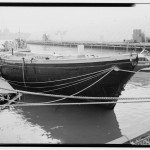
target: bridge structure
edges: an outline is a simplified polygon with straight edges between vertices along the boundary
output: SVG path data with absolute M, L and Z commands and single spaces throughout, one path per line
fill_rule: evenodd
M 122 50 L 137 51 L 141 51 L 143 48 L 150 49 L 150 43 L 135 43 L 119 42 L 96 42 L 84 41 L 78 42 L 80 41 L 62 41 L 64 42 L 58 41 L 27 41 L 28 44 L 44 45 L 59 46 L 73 47 L 77 47 L 79 45 L 84 45 L 85 48 L 90 48 L 105 49 Z

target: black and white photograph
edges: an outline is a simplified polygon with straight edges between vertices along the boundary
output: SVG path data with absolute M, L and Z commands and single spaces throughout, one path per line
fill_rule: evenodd
M 109 147 L 112 146 L 141 146 L 150 145 L 150 3 L 94 3 L 90 2 L 86 3 L 72 2 L 61 3 L 57 2 L 31 2 L 4 3 L 0 2 L 0 146 L 26 146 L 30 145 L 35 146 L 101 146 Z

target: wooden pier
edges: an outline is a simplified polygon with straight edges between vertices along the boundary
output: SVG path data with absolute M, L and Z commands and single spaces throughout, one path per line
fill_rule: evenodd
M 150 49 L 150 43 L 134 43 L 118 42 L 100 42 L 102 43 L 98 42 L 84 42 L 68 41 L 62 41 L 64 42 L 56 41 L 27 41 L 28 44 L 43 45 L 59 46 L 72 47 L 77 47 L 79 45 L 84 45 L 85 48 L 89 48 L 102 49 L 108 49 L 119 50 L 140 51 L 145 47 L 146 49 Z
M 119 138 L 114 140 L 107 143 L 105 144 L 112 144 L 110 145 L 117 144 L 126 144 L 130 145 L 128 144 L 133 145 L 150 145 L 150 132 L 148 128 L 148 131 L 147 131 L 143 133 L 144 132 L 140 132 L 133 134 L 127 135 L 123 135 L 123 136 Z

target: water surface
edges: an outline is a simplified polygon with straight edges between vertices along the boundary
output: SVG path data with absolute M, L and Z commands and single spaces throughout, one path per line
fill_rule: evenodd
M 8 109 L 0 110 L 0 143 L 46 143 L 55 144 L 59 143 L 72 144 L 103 144 L 125 135 L 130 138 L 130 134 L 133 134 L 139 132 L 144 132 L 148 130 L 150 122 L 150 103 L 136 103 L 124 104 L 118 103 L 114 109 L 115 110 L 107 110 L 99 105 L 65 106 L 39 106 L 17 107 L 12 108 Z M 133 76 L 126 86 L 120 97 L 137 97 L 150 96 L 150 73 L 144 74 L 140 74 L 140 73 Z M 29 45 L 33 53 L 38 53 L 51 54 L 55 52 L 55 54 L 66 55 L 77 55 L 77 48 L 65 47 L 47 46 L 33 45 Z M 89 49 L 85 49 L 86 54 L 93 54 L 106 56 L 109 55 L 115 55 L 121 53 L 125 53 L 125 51 L 111 50 L 106 50 L 87 48 Z M 36 102 L 40 97 L 31 96 L 27 96 L 23 101 L 30 102 Z

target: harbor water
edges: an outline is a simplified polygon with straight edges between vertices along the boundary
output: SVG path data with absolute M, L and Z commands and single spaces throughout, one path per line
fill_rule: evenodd
M 118 103 L 113 110 L 108 110 L 104 108 L 99 105 L 91 105 L 59 106 L 37 106 L 15 107 L 7 109 L 0 110 L 0 144 L 7 143 L 36 143 L 40 144 L 44 143 L 49 144 L 103 144 L 124 136 L 130 139 L 130 135 L 139 132 L 144 132 L 148 131 L 150 122 L 150 103 L 127 103 L 129 104 Z M 125 89 L 120 97 L 150 97 L 150 73 L 136 73 L 131 79 L 125 87 Z M 29 45 L 30 49 L 34 53 L 61 55 L 77 55 L 77 48 L 67 47 L 48 46 L 34 45 Z M 85 54 L 92 54 L 106 56 L 110 55 L 114 55 L 122 53 L 126 53 L 126 51 L 99 49 L 95 49 L 89 48 L 85 50 Z M 31 96 L 30 99 L 26 98 L 26 102 L 35 102 L 39 98 L 35 96 Z

